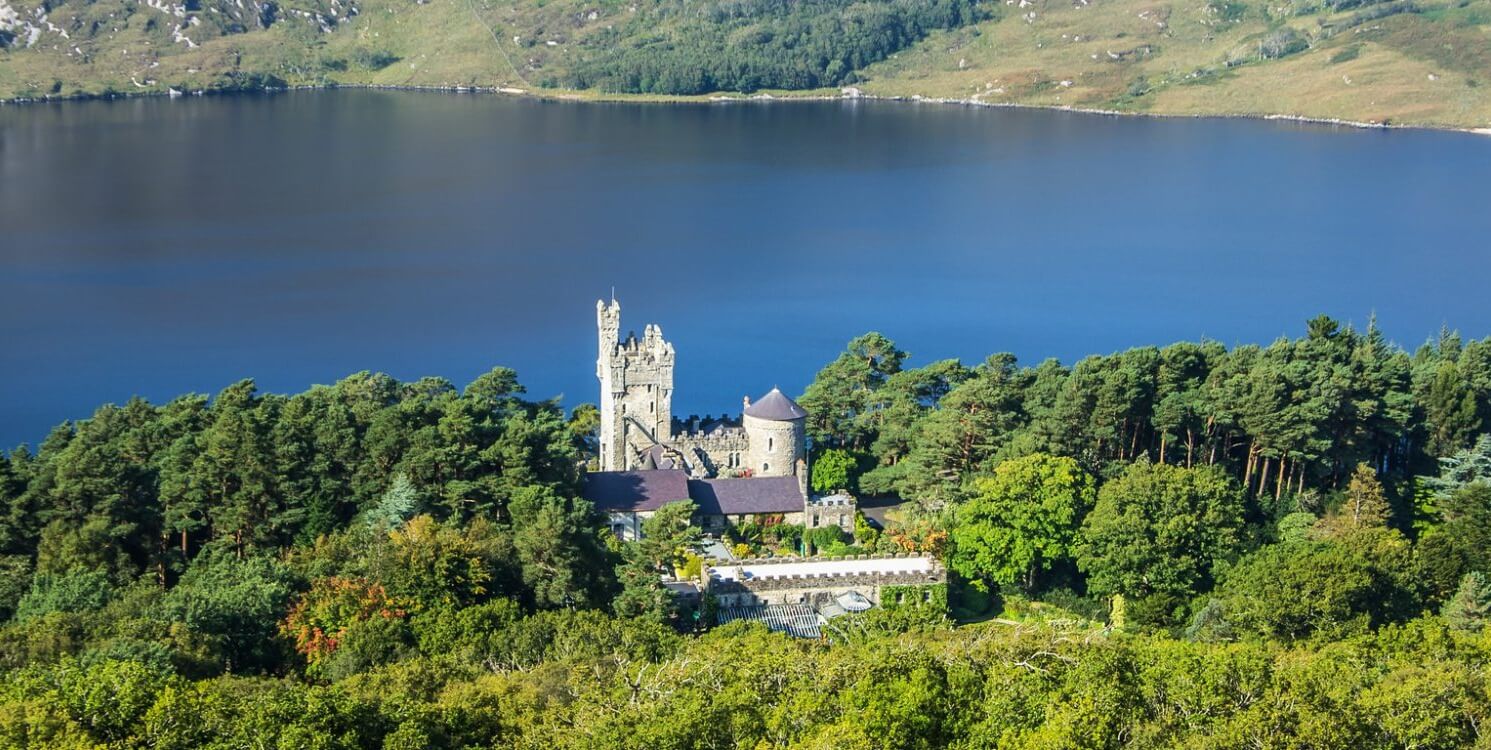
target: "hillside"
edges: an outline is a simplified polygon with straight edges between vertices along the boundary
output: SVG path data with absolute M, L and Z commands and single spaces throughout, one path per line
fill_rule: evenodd
M 850 85 L 870 95 L 926 97 L 1173 114 L 1270 114 L 1468 128 L 1491 128 L 1491 0 L 1295 0 L 1276 4 L 1255 0 L 769 0 L 512 0 L 192 0 L 176 5 L 166 0 L 0 0 L 0 98 L 351 84 L 509 88 L 568 96 L 697 96 L 720 91 L 833 94 Z

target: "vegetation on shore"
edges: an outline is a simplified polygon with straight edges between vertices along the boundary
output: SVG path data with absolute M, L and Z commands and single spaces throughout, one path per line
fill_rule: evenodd
M 810 412 L 822 488 L 903 492 L 910 500 L 883 531 L 860 523 L 851 538 L 795 528 L 735 528 L 736 539 L 756 551 L 807 543 L 830 555 L 889 548 L 939 555 L 951 571 L 948 607 L 885 608 L 836 620 L 823 642 L 795 640 L 749 623 L 718 627 L 670 597 L 658 575 L 698 566 L 687 504 L 668 506 L 647 521 L 643 541 L 621 545 L 577 492 L 597 423 L 595 407 L 527 401 L 513 371 L 498 368 L 460 389 L 437 377 L 406 383 L 366 372 L 289 397 L 260 393 L 246 380 L 215 396 L 110 405 L 0 459 L 0 747 L 645 748 L 1480 747 L 1491 701 L 1491 435 L 1491 343 L 1444 332 L 1411 354 L 1366 331 L 1317 317 L 1302 336 L 1261 347 L 1185 342 L 1026 368 L 1003 353 L 972 367 L 949 359 L 910 369 L 907 355 L 878 333 L 856 338 L 799 399 Z
M 778 0 L 642 1 L 523 0 L 505 5 L 485 0 L 278 0 L 171 2 L 0 0 L 0 99 L 339 84 L 492 88 L 582 98 L 646 95 L 706 97 L 717 93 L 819 91 L 852 86 L 867 94 L 1167 114 L 1283 115 L 1360 122 L 1491 128 L 1491 0 L 1298 0 L 1280 5 L 1253 0 L 1158 2 L 1151 0 L 821 0 L 788 4 Z

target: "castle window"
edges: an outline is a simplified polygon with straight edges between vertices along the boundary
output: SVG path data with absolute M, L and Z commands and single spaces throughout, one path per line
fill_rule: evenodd
M 769 463 L 763 463 L 762 471 L 764 473 L 769 471 Z
M 655 402 L 650 402 L 649 405 L 649 412 L 651 413 L 655 412 L 655 406 L 656 406 Z
M 774 438 L 768 436 L 768 443 L 767 447 L 769 451 L 773 450 L 774 444 Z

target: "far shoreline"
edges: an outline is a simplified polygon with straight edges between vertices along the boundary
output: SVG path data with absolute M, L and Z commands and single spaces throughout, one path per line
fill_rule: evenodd
M 495 95 L 539 101 L 557 101 L 590 104 L 692 105 L 723 104 L 768 104 L 797 102 L 872 101 L 959 106 L 979 108 L 1037 110 L 1112 117 L 1203 120 L 1208 119 L 1250 120 L 1333 126 L 1361 130 L 1417 130 L 1491 136 L 1491 127 L 1479 128 L 1420 123 L 1376 122 L 1275 113 L 1178 113 L 1129 111 L 1091 107 L 984 101 L 968 98 L 867 94 L 854 87 L 845 87 L 834 93 L 822 90 L 758 92 L 751 94 L 726 92 L 698 95 L 621 94 L 595 91 L 574 91 L 559 89 L 526 89 L 504 86 L 451 86 L 356 83 L 337 83 L 321 85 L 299 85 L 280 88 L 180 91 L 124 92 L 0 99 L 0 105 L 63 104 L 73 102 L 167 97 L 172 99 L 185 97 L 262 95 L 301 91 L 360 90 L 404 91 Z

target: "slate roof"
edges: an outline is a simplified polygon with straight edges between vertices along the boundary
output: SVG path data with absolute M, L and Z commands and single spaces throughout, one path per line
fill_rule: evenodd
M 690 480 L 682 470 L 643 470 L 637 471 L 592 472 L 586 475 L 582 495 L 603 512 L 639 512 L 654 511 L 668 503 L 691 498 L 698 507 L 698 512 L 707 515 L 730 515 L 799 512 L 803 510 L 804 502 L 796 476 Z
M 716 615 L 718 624 L 722 625 L 735 620 L 751 620 L 763 623 L 772 631 L 783 632 L 795 637 L 817 639 L 822 637 L 821 628 L 823 620 L 810 606 L 803 604 L 782 604 L 780 605 L 757 605 L 720 608 Z
M 686 472 L 679 470 L 590 472 L 585 477 L 583 496 L 592 502 L 598 510 L 606 512 L 613 511 L 632 512 L 657 510 L 668 503 L 689 498 L 689 483 Z
M 668 470 L 680 468 L 674 460 L 668 454 L 666 449 L 660 445 L 655 445 L 644 451 L 643 470 Z
M 788 421 L 805 418 L 808 414 L 803 408 L 775 387 L 770 392 L 745 408 L 744 413 L 754 418 L 776 421 Z
M 805 504 L 796 476 L 774 476 L 718 479 L 688 480 L 689 496 L 694 500 L 701 514 L 725 515 L 801 512 Z

